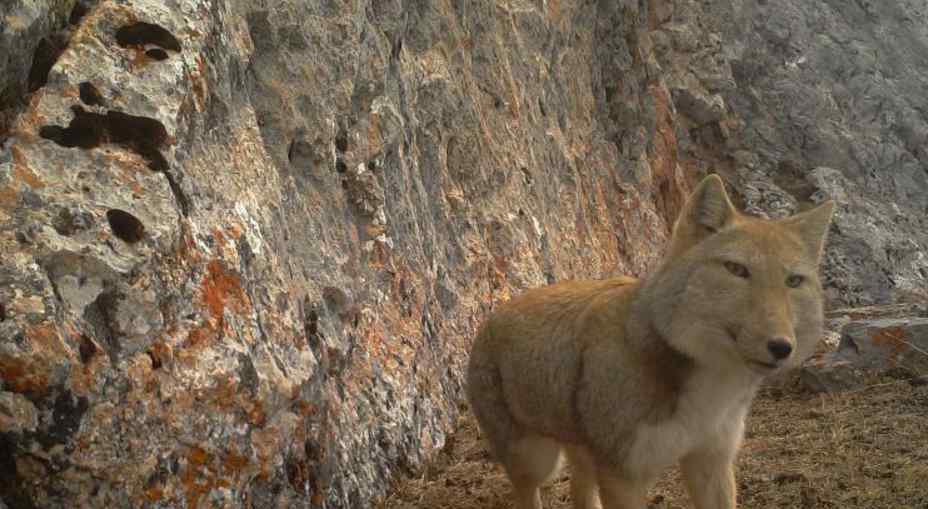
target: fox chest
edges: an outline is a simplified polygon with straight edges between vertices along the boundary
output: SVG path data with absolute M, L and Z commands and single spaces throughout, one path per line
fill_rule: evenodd
M 730 399 L 712 400 L 708 401 L 697 398 L 681 401 L 679 410 L 670 418 L 657 422 L 639 424 L 630 436 L 623 463 L 626 470 L 646 476 L 652 476 L 677 463 L 685 456 L 695 451 L 713 450 L 734 453 L 743 435 L 744 421 L 749 405 L 749 399 L 733 393 Z

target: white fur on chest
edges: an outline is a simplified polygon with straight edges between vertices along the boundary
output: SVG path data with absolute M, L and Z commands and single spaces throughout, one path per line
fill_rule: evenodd
M 735 451 L 743 433 L 744 420 L 756 388 L 755 382 L 742 376 L 697 370 L 687 384 L 673 416 L 667 420 L 651 424 L 641 424 L 636 430 L 634 441 L 626 461 L 626 468 L 647 477 L 656 475 L 668 467 L 675 464 L 684 456 L 696 450 L 706 450 Z

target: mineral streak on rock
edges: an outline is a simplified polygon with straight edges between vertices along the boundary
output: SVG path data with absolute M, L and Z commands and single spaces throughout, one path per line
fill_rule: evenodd
M 876 77 L 856 71 L 870 64 L 915 81 L 924 52 L 892 51 L 862 27 L 886 22 L 914 47 L 927 41 L 902 19 L 926 20 L 906 2 L 864 13 L 835 2 L 813 17 L 805 4 L 740 2 L 723 16 L 698 2 L 470 2 L 238 0 L 116 1 L 11 0 L 0 7 L 0 74 L 0 144 L 0 500 L 12 507 L 372 507 L 394 478 L 414 472 L 443 442 L 458 413 L 465 353 L 475 328 L 495 303 L 526 288 L 568 278 L 644 273 L 657 260 L 689 183 L 713 166 L 724 172 L 754 212 L 774 216 L 831 196 L 842 204 L 829 261 L 829 290 L 846 303 L 893 300 L 924 282 L 924 195 L 902 190 L 923 185 L 925 121 L 903 91 L 878 105 L 866 94 L 883 94 Z M 33 55 L 44 37 L 61 43 L 37 90 L 28 95 Z M 858 54 L 861 62 L 841 68 L 824 48 Z M 869 43 L 895 60 L 867 60 Z M 833 65 L 819 78 L 805 62 Z M 744 34 L 728 23 L 765 28 Z M 840 146 L 844 157 L 830 156 L 824 146 Z M 807 95 L 818 109 L 802 110 Z M 868 203 L 880 214 L 865 219 Z

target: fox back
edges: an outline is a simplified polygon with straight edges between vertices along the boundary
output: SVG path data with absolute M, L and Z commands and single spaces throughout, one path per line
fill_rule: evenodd
M 501 461 L 514 485 L 518 508 L 539 509 L 538 485 L 555 472 L 563 451 L 573 464 L 572 489 L 575 507 L 593 509 L 601 496 L 605 508 L 642 509 L 647 488 L 663 467 L 680 462 L 697 509 L 731 508 L 736 504 L 731 464 L 742 439 L 744 418 L 757 387 L 764 376 L 796 366 L 811 354 L 823 331 L 823 297 L 818 271 L 833 206 L 831 202 L 782 220 L 772 221 L 742 215 L 732 205 L 719 178 L 713 175 L 703 180 L 692 193 L 675 224 L 666 255 L 656 271 L 643 280 L 621 277 L 603 281 L 564 282 L 528 291 L 501 306 L 485 321 L 472 348 L 468 372 L 468 399 L 495 457 Z

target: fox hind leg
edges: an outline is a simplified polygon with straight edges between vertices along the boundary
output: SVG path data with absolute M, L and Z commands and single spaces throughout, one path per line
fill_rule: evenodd
M 540 485 L 550 478 L 558 470 L 561 454 L 561 447 L 556 441 L 531 433 L 513 420 L 501 390 L 501 381 L 495 367 L 478 357 L 472 358 L 468 375 L 468 398 L 474 415 L 494 457 L 501 462 L 513 486 L 516 502 L 516 509 L 542 509 L 539 490 Z
M 553 440 L 535 435 L 529 435 L 512 442 L 502 460 L 508 476 L 513 485 L 517 509 L 542 509 L 539 489 L 542 484 L 552 478 L 557 472 L 561 464 L 562 450 L 560 444 Z

